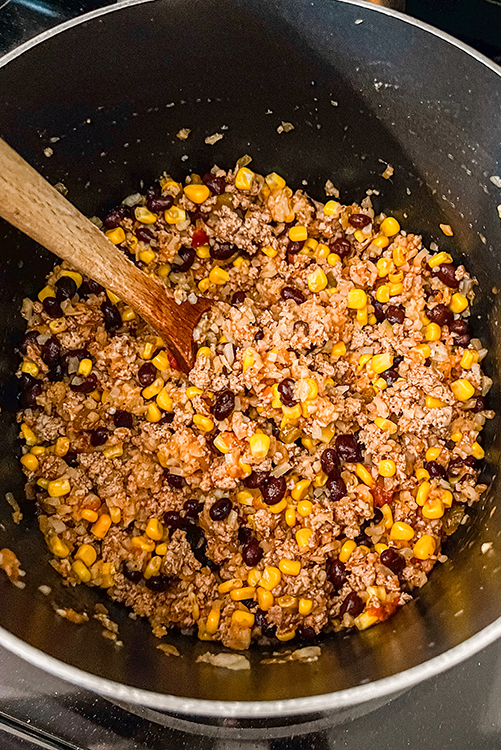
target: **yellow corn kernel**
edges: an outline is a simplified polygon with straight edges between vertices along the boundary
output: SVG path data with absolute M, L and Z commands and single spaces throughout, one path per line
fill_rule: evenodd
M 313 600 L 305 598 L 299 598 L 298 609 L 299 614 L 303 616 L 307 616 L 311 613 L 313 606 Z
M 273 258 L 277 256 L 278 252 L 278 250 L 277 250 L 271 246 L 269 246 L 261 248 L 261 251 L 268 257 Z
M 65 542 L 58 537 L 55 536 L 51 538 L 49 544 L 52 552 L 55 556 L 61 558 L 67 558 L 70 552 L 69 548 Z
M 300 528 L 296 533 L 295 538 L 296 536 L 296 541 L 299 547 L 304 547 L 308 546 L 309 540 L 313 533 L 312 529 L 308 528 Z
M 359 545 L 358 548 L 359 551 L 365 556 L 365 555 L 369 554 L 370 550 L 366 545 Z
M 139 254 L 139 260 L 145 263 L 145 264 L 149 264 L 150 263 L 155 259 L 156 255 L 154 251 L 150 249 L 142 250 Z
M 374 480 L 370 473 L 363 464 L 357 463 L 355 467 L 355 472 L 361 481 L 368 486 L 372 486 L 374 484 Z
M 123 455 L 123 446 L 120 444 L 111 446 L 103 451 L 103 456 L 110 460 L 117 458 Z
M 305 241 L 308 237 L 308 235 L 306 227 L 301 225 L 295 225 L 289 229 L 288 234 L 289 239 L 294 242 L 301 241 Z
M 349 559 L 354 550 L 356 549 L 357 545 L 355 541 L 351 539 L 344 541 L 339 554 L 339 560 L 345 564 Z
M 396 541 L 409 541 L 414 537 L 415 533 L 413 528 L 408 524 L 404 522 L 399 521 L 392 524 L 390 532 L 390 538 Z
M 122 244 L 125 240 L 125 233 L 122 227 L 116 227 L 105 232 L 106 237 L 109 239 L 112 244 L 117 245 Z
M 255 619 L 255 615 L 251 613 L 240 610 L 235 610 L 232 615 L 232 624 L 238 627 L 251 628 L 253 627 Z
M 288 422 L 293 422 L 301 417 L 302 413 L 301 404 L 296 404 L 295 406 L 291 407 L 282 406 L 282 410 L 285 418 Z
M 441 332 L 441 328 L 437 323 L 431 322 L 425 327 L 424 332 L 424 336 L 426 341 L 436 341 L 440 340 L 442 331 Z
M 49 482 L 50 481 L 42 477 L 37 480 L 37 485 L 43 488 L 43 489 L 47 489 Z
M 252 472 L 252 467 L 248 464 L 239 459 L 238 464 L 239 467 L 242 472 L 244 477 L 250 476 Z
M 313 481 L 313 486 L 317 488 L 325 486 L 328 480 L 328 476 L 325 472 L 321 471 L 315 477 Z
M 230 579 L 218 585 L 218 591 L 223 594 L 228 593 L 234 589 L 238 589 L 243 587 L 243 581 L 240 579 Z
M 458 314 L 464 311 L 468 306 L 468 299 L 463 295 L 459 293 L 456 293 L 452 295 L 450 304 L 450 308 L 453 313 Z
M 145 569 L 143 574 L 145 579 L 149 579 L 155 576 L 159 573 L 162 561 L 162 557 L 154 555 L 149 561 Z
M 49 285 L 46 285 L 38 294 L 38 298 L 40 302 L 42 302 L 48 297 L 54 297 L 56 296 L 55 291 L 53 287 Z
M 157 215 L 144 206 L 137 206 L 134 211 L 134 213 L 136 220 L 144 224 L 151 224 L 155 223 L 157 219 Z
M 295 637 L 296 633 L 295 629 L 287 631 L 280 633 L 276 632 L 276 638 L 281 641 L 284 642 L 291 640 Z
M 324 206 L 324 215 L 327 216 L 337 215 L 340 209 L 340 205 L 337 201 L 331 200 L 326 202 Z
M 112 522 L 109 514 L 102 514 L 98 519 L 93 525 L 90 530 L 92 534 L 98 538 L 102 539 L 105 537 L 109 530 Z
M 394 476 L 396 471 L 396 467 L 394 461 L 389 459 L 387 460 L 383 460 L 379 462 L 379 474 L 384 477 L 390 477 Z
M 78 289 L 78 287 L 80 287 L 83 281 L 82 275 L 78 272 L 62 269 L 59 275 L 59 277 L 61 277 L 66 276 L 72 279 L 75 283 Z
M 214 266 L 216 267 L 212 268 L 209 274 L 209 279 L 211 283 L 218 285 L 222 285 L 226 284 L 229 278 L 229 273 L 224 269 L 218 266 Z
M 218 629 L 220 620 L 220 609 L 217 607 L 213 607 L 209 613 L 206 624 L 205 628 L 207 633 L 212 635 L 216 633 Z
M 82 544 L 74 555 L 75 559 L 81 559 L 85 563 L 87 567 L 91 567 L 97 559 L 97 553 L 95 549 L 92 545 L 88 544 Z
M 36 471 L 39 465 L 39 461 L 36 456 L 31 453 L 27 453 L 21 457 L 20 462 L 27 470 L 32 472 Z
M 216 437 L 213 442 L 214 446 L 223 454 L 228 454 L 230 451 L 230 447 L 227 442 L 224 435 L 220 433 Z
M 420 481 L 424 479 L 426 480 L 430 479 L 430 475 L 428 471 L 423 467 L 424 468 L 420 468 L 416 469 L 415 474 L 416 478 Z
M 433 537 L 429 535 L 423 535 L 418 539 L 413 548 L 413 554 L 415 558 L 422 560 L 426 560 L 430 558 L 435 552 L 436 547 L 436 543 Z
M 362 326 L 364 326 L 368 324 L 368 311 L 367 307 L 362 308 L 356 311 L 356 319 L 358 323 Z
M 384 235 L 377 235 L 371 242 L 371 246 L 380 248 L 382 249 L 386 248 L 389 244 L 389 238 Z
M 86 565 L 80 560 L 75 560 L 72 564 L 72 569 L 77 576 L 83 583 L 87 583 L 91 580 L 92 576 Z
M 361 243 L 368 239 L 367 235 L 362 231 L 361 230 L 357 230 L 354 232 L 354 236 L 357 241 Z
M 375 615 L 371 614 L 367 611 L 363 611 L 359 616 L 354 619 L 354 623 L 358 630 L 362 631 L 370 627 L 378 622 L 379 618 Z
M 153 423 L 159 422 L 162 418 L 162 413 L 156 404 L 154 403 L 148 405 L 146 416 L 146 421 Z
M 254 567 L 249 572 L 247 578 L 248 585 L 254 588 L 258 585 L 262 574 L 258 568 Z
M 387 545 L 383 543 L 376 543 L 374 546 L 376 552 L 379 554 L 385 550 L 388 549 L 388 545 Z
M 291 575 L 296 576 L 300 573 L 301 567 L 301 563 L 302 562 L 283 558 L 285 559 L 281 559 L 278 566 L 281 573 L 285 575 Z
M 284 595 L 276 598 L 276 604 L 282 608 L 291 610 L 297 608 L 298 602 L 297 597 L 289 595 Z
M 316 444 L 316 442 L 311 438 L 302 438 L 301 441 L 304 448 L 305 448 L 311 453 L 315 450 Z
M 357 310 L 362 309 L 367 306 L 368 301 L 366 291 L 359 289 L 350 289 L 348 293 L 348 308 Z
M 209 347 L 207 346 L 203 346 L 199 348 L 198 349 L 196 355 L 197 360 L 200 356 L 204 356 L 208 358 L 212 358 L 212 353 Z
M 453 442 L 460 442 L 463 436 L 463 433 L 459 431 L 455 431 L 457 432 L 452 433 L 450 437 Z
M 193 424 L 199 429 L 204 432 L 211 432 L 214 428 L 214 424 L 213 420 L 209 418 L 199 414 L 195 414 L 193 417 Z
M 392 259 L 386 257 L 382 257 L 377 261 L 376 266 L 378 271 L 378 275 L 381 279 L 386 276 L 394 270 L 394 265 Z M 389 240 L 385 237 L 385 239 L 388 245 Z
M 390 434 L 395 434 L 397 430 L 397 425 L 390 420 L 379 417 L 374 418 L 374 422 L 378 428 Z
M 254 433 L 249 439 L 249 444 L 251 455 L 257 460 L 263 460 L 267 455 L 269 451 L 270 447 L 271 441 L 269 436 L 263 433 Z
M 201 204 L 205 202 L 210 196 L 210 189 L 206 185 L 202 184 L 189 184 L 184 187 L 184 193 L 189 200 L 197 204 Z
M 391 283 L 395 284 L 399 283 L 403 281 L 404 275 L 402 271 L 401 271 L 397 273 L 394 272 L 389 274 L 388 278 Z
M 461 401 L 465 401 L 471 398 L 474 394 L 475 390 L 472 384 L 466 379 L 460 379 L 451 383 L 450 387 L 455 396 L 457 400 Z
M 164 380 L 160 377 L 155 379 L 155 381 L 150 385 L 144 388 L 141 393 L 144 399 L 148 400 L 158 395 L 164 386 Z
M 144 345 L 142 352 L 139 356 L 144 360 L 149 360 L 151 357 L 155 349 L 154 345 L 150 342 L 146 342 Z
M 164 388 L 163 388 L 157 396 L 156 401 L 157 405 L 163 410 L 169 412 L 173 412 L 173 401 Z
M 253 506 L 254 495 L 248 490 L 241 490 L 236 494 L 236 498 L 239 503 L 243 505 L 249 506 Z M 217 441 L 214 441 L 214 445 L 215 443 Z
M 298 482 L 292 490 L 291 493 L 292 498 L 297 501 L 302 501 L 306 496 L 312 481 L 304 479 Z M 300 509 L 298 505 L 298 511 L 300 515 L 304 515 Z M 309 511 L 311 513 L 311 507 Z M 309 513 L 305 514 L 308 515 Z
M 427 449 L 425 456 L 426 461 L 434 461 L 438 458 L 442 451 L 442 448 L 439 446 L 435 446 Z
M 40 446 L 36 445 L 38 446 L 34 446 L 30 449 L 30 453 L 34 455 L 41 455 L 45 453 L 46 452 L 46 448 L 44 446 Z
M 90 508 L 83 508 L 80 514 L 81 518 L 92 523 L 94 523 L 98 520 L 99 514 L 94 510 Z
M 160 265 L 157 269 L 156 273 L 160 278 L 165 279 L 170 274 L 171 270 L 171 266 L 168 262 L 164 264 Z
M 337 253 L 330 253 L 327 257 L 327 261 L 330 266 L 334 266 L 338 263 L 342 263 L 341 258 Z
M 244 267 L 249 267 L 250 263 L 249 259 L 239 256 L 232 261 L 232 263 L 233 267 L 237 268 Z
M 361 371 L 366 364 L 371 360 L 371 355 L 369 354 L 363 354 L 365 355 L 361 355 L 358 361 L 358 366 L 357 371 Z
M 160 556 L 163 556 L 167 553 L 168 547 L 167 543 L 163 542 L 161 543 L 156 545 L 155 549 L 155 553 Z
M 469 370 L 472 366 L 478 362 L 478 355 L 476 351 L 467 349 L 464 353 L 460 361 L 460 366 L 464 369 Z
M 439 498 L 428 498 L 422 508 L 422 513 L 423 517 L 430 519 L 437 519 L 443 517 L 445 511 L 443 501 Z
M 427 408 L 432 409 L 444 408 L 446 406 L 445 402 L 441 401 L 440 399 L 429 396 L 425 396 L 425 404 Z
M 434 268 L 442 264 L 448 264 L 452 263 L 452 257 L 448 253 L 444 252 L 440 252 L 429 259 L 428 264 L 430 268 Z
M 79 376 L 86 377 L 91 373 L 93 365 L 92 360 L 88 358 L 83 358 L 79 363 L 77 373 Z
M 337 342 L 333 347 L 330 358 L 332 361 L 346 355 L 346 346 L 344 342 Z
M 162 539 L 164 530 L 163 526 L 157 518 L 150 518 L 146 527 L 145 534 L 151 539 L 155 541 L 159 541 Z
M 149 552 L 153 552 L 155 549 L 155 542 L 143 536 L 137 537 L 132 537 L 131 541 L 133 546 L 144 551 Z
M 423 481 L 419 486 L 416 496 L 416 502 L 419 506 L 423 506 L 427 500 L 431 490 L 431 485 L 429 481 Z
M 389 353 L 386 353 L 378 355 L 374 355 L 371 360 L 371 367 L 375 373 L 380 374 L 391 368 L 393 364 L 393 354 Z
M 70 440 L 66 437 L 60 437 L 56 440 L 55 447 L 55 454 L 60 457 L 64 457 L 68 452 L 70 445 Z
M 248 587 L 243 587 L 231 590 L 230 596 L 233 601 L 242 601 L 246 599 L 251 599 L 255 596 L 256 591 L 255 587 L 247 586 Z
M 310 515 L 313 509 L 313 505 L 311 501 L 307 500 L 301 500 L 298 504 L 297 511 L 302 517 L 306 517 Z M 308 480 L 303 480 L 306 481 Z
M 178 206 L 174 205 L 164 212 L 164 219 L 168 224 L 173 225 L 182 222 L 186 220 L 186 211 Z
M 273 172 L 265 176 L 265 181 L 269 188 L 273 190 L 285 188 L 286 182 L 282 177 L 275 172 Z
M 39 369 L 37 365 L 31 361 L 25 360 L 21 367 L 21 372 L 26 373 L 30 375 L 35 378 L 36 378 L 39 373 Z
M 307 281 L 309 289 L 314 293 L 318 293 L 327 287 L 328 281 L 327 277 L 322 269 L 318 269 L 307 277 Z
M 386 529 L 390 529 L 393 524 L 393 516 L 391 508 L 388 504 L 384 504 L 381 508 L 383 515 L 384 520 Z
M 235 178 L 235 187 L 240 190 L 250 190 L 252 186 L 255 173 L 249 169 L 245 167 L 241 167 L 238 171 Z
M 48 493 L 50 497 L 61 497 L 70 493 L 71 489 L 71 484 L 67 478 L 59 478 L 61 479 L 54 480 L 50 482 L 47 488 Z
M 471 451 L 471 455 L 476 459 L 480 460 L 484 458 L 485 454 L 485 452 L 481 445 L 476 441 L 472 444 Z
M 397 296 L 403 293 L 403 284 L 401 283 L 391 283 L 388 285 L 389 289 L 389 293 L 390 297 Z
M 292 507 L 288 507 L 285 514 L 285 518 L 286 524 L 290 527 L 294 527 L 296 523 L 296 512 L 294 508 Z
M 390 288 L 388 284 L 383 284 L 377 288 L 376 293 L 376 297 L 377 301 L 383 304 L 388 302 L 390 298 Z
M 209 245 L 201 245 L 197 247 L 196 252 L 197 257 L 201 259 L 208 259 L 210 256 L 210 249 Z
M 27 424 L 23 422 L 20 428 L 24 439 L 26 443 L 29 447 L 36 445 L 38 441 L 37 437 L 33 431 Z
M 155 366 L 157 370 L 161 371 L 167 369 L 169 366 L 169 359 L 167 353 L 163 349 L 151 360 L 153 365 Z
M 305 244 L 311 247 L 311 243 L 315 242 L 316 244 L 314 248 L 315 254 L 316 259 L 327 259 L 331 253 L 330 248 L 326 244 L 322 243 L 318 243 L 318 241 L 313 239 L 309 239 Z
M 269 513 L 275 514 L 279 514 L 284 510 L 286 509 L 288 504 L 287 499 L 288 498 L 283 498 L 280 502 L 267 508 Z
M 441 495 L 440 498 L 444 506 L 444 507 L 449 508 L 452 506 L 453 499 L 453 495 L 451 491 L 449 490 L 444 490 Z
M 264 570 L 261 577 L 260 582 L 260 586 L 264 588 L 269 591 L 271 591 L 280 583 L 281 579 L 281 572 L 279 568 L 272 566 L 267 566 Z
M 396 235 L 400 230 L 400 224 L 395 218 L 391 217 L 386 217 L 382 222 L 380 226 L 381 232 L 388 237 Z
M 111 291 L 106 289 L 106 293 L 109 299 L 113 304 L 117 304 L 121 301 L 119 297 Z
M 270 591 L 264 588 L 260 587 L 257 591 L 257 596 L 259 607 L 264 611 L 268 611 L 274 603 L 274 598 Z

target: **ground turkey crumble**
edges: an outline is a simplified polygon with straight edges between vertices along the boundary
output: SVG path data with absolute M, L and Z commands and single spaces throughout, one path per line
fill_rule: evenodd
M 443 539 L 458 529 L 468 504 L 475 503 L 486 486 L 476 483 L 483 451 L 478 438 L 489 412 L 484 401 L 491 383 L 479 366 L 487 351 L 471 335 L 468 323 L 475 281 L 443 251 L 430 254 L 417 235 L 405 233 L 394 218 L 375 214 L 368 197 L 360 205 L 316 202 L 300 190 L 293 192 L 276 173 L 263 177 L 238 164 L 234 170 L 189 176 L 184 186 L 166 175 L 143 195 L 130 196 L 102 220 L 103 232 L 142 268 L 158 276 L 180 301 L 203 293 L 217 301 L 195 331 L 198 357 L 188 377 L 181 373 L 163 343 L 123 302 L 63 264 L 54 268 L 37 300 L 22 305 L 28 328 L 20 348 L 22 363 L 19 369 L 22 464 L 54 566 L 69 583 L 95 585 L 151 621 L 156 636 L 173 627 L 241 650 L 254 641 L 310 639 L 324 629 L 365 628 L 389 617 L 421 585 L 442 553 Z

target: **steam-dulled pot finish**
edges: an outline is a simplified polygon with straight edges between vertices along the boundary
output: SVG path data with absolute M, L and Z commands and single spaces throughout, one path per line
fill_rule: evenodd
M 473 328 L 491 350 L 486 372 L 495 380 L 489 407 L 499 409 L 498 373 L 501 363 L 501 343 L 497 334 L 501 311 L 501 221 L 498 214 L 501 191 L 489 178 L 501 174 L 501 70 L 441 33 L 386 10 L 331 0 L 159 0 L 121 5 L 68 24 L 5 58 L 0 69 L 0 134 L 52 182 L 67 185 L 69 199 L 88 215 L 101 214 L 123 197 L 156 179 L 165 169 L 179 179 L 188 171 L 206 171 L 215 163 L 228 169 L 241 154 L 250 153 L 256 171 L 282 173 L 292 187 L 300 187 L 304 179 L 311 196 L 324 199 L 323 184 L 331 178 L 346 202 L 362 200 L 368 187 L 380 192 L 372 196 L 376 209 L 389 211 L 407 228 L 466 262 L 479 281 Z M 393 619 L 368 631 L 324 639 L 318 662 L 263 665 L 259 648 L 250 651 L 251 671 L 231 672 L 195 662 L 198 655 L 220 647 L 180 635 L 170 637 L 183 656 L 167 658 L 159 652 L 147 623 L 129 620 L 126 610 L 108 602 L 103 593 L 83 587 L 68 592 L 52 569 L 31 504 L 24 499 L 15 416 L 15 348 L 24 326 L 19 311 L 24 295 L 34 296 L 55 259 L 7 225 L 0 223 L 0 366 L 1 396 L 0 497 L 12 491 L 21 504 L 25 519 L 16 527 L 8 503 L 1 503 L 0 546 L 14 549 L 27 573 L 25 589 L 16 589 L 1 575 L 0 641 L 40 665 L 74 681 L 121 699 L 182 712 L 242 716 L 302 713 L 357 703 L 402 688 L 467 656 L 501 632 L 501 510 L 496 510 L 500 443 L 498 419 L 485 431 L 490 489 L 446 549 L 451 559 L 433 571 L 430 582 Z M 123 649 L 103 638 L 98 622 L 78 627 L 60 618 L 38 588 L 42 583 L 52 586 L 54 602 L 80 609 L 103 600 L 119 625 Z M 217 131 L 225 136 L 212 147 L 203 140 Z M 440 233 L 440 222 L 454 227 L 453 239 Z M 192 128 L 187 142 L 174 137 L 180 128 Z M 281 121 L 294 123 L 292 132 L 278 134 Z M 390 181 L 381 177 L 387 163 L 395 169 Z M 493 542 L 488 554 L 480 554 L 483 543 Z

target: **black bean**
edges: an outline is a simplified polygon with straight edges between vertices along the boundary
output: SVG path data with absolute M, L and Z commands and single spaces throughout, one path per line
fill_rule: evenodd
M 459 318 L 452 321 L 449 326 L 451 333 L 459 335 L 469 334 L 469 325 L 467 321 L 463 318 Z
M 219 566 L 210 559 L 206 554 L 207 546 L 207 542 L 202 529 L 198 526 L 192 524 L 187 527 L 186 532 L 186 537 L 189 544 L 196 559 L 204 566 L 208 566 L 213 573 L 219 570 Z
M 446 478 L 447 474 L 446 468 L 440 464 L 436 461 L 424 461 L 424 467 L 429 473 L 431 478 L 439 477 Z
M 91 293 L 97 296 L 98 295 L 105 291 L 104 287 L 95 281 L 91 279 L 90 279 L 86 282 Z
M 145 581 L 146 587 L 150 590 L 155 593 L 161 593 L 165 591 L 169 586 L 171 582 L 170 578 L 164 575 L 157 575 L 153 576 Z
M 277 388 L 283 405 L 287 407 L 293 407 L 297 402 L 294 398 L 293 388 L 294 386 L 294 380 L 290 378 L 286 378 L 280 382 Z
M 167 412 L 157 423 L 157 425 L 169 424 L 173 422 L 174 416 L 174 412 Z
M 148 209 L 153 213 L 159 214 L 171 208 L 174 202 L 173 196 L 167 195 L 159 195 L 157 196 L 153 196 L 147 200 L 146 204 Z
M 171 473 L 168 469 L 165 469 L 163 475 L 166 480 L 171 487 L 175 489 L 182 489 L 185 483 L 185 481 L 183 477 L 179 475 Z
M 295 302 L 299 305 L 305 303 L 306 299 L 303 293 L 299 290 L 293 287 L 288 286 L 281 289 L 281 296 L 283 300 L 291 300 Z
M 51 336 L 42 346 L 40 355 L 42 360 L 45 364 L 50 366 L 58 362 L 61 352 L 61 346 L 59 341 L 56 336 Z
M 243 304 L 246 298 L 246 296 L 244 292 L 239 290 L 234 293 L 231 300 L 231 304 L 235 306 L 237 306 Z
M 277 626 L 268 624 L 266 613 L 262 610 L 258 608 L 255 614 L 255 626 L 261 628 L 261 632 L 264 637 L 271 638 L 275 637 Z
M 361 447 L 357 440 L 356 436 L 353 434 L 344 434 L 336 437 L 335 444 L 335 448 L 338 455 L 342 461 L 354 463 L 363 461 L 362 456 Z
M 442 264 L 432 269 L 432 275 L 437 277 L 448 287 L 456 290 L 459 286 L 459 280 L 457 280 L 455 274 L 456 274 L 457 266 L 451 263 Z
M 293 331 L 296 333 L 302 332 L 303 336 L 307 337 L 308 336 L 310 331 L 310 327 L 308 323 L 304 321 L 300 320 L 295 322 L 293 327 Z
M 393 367 L 381 373 L 381 376 L 386 383 L 389 388 L 398 380 L 399 376 L 398 370 Z
M 54 364 L 50 365 L 48 371 L 47 376 L 50 382 L 60 382 L 63 378 L 64 374 L 63 369 L 61 362 L 57 362 Z
M 264 553 L 257 540 L 253 539 L 244 545 L 242 549 L 242 555 L 244 563 L 250 567 L 257 565 L 261 560 Z
M 470 345 L 471 338 L 470 334 L 465 334 L 457 337 L 456 338 L 454 343 L 458 346 L 461 347 L 466 348 Z
M 346 485 L 342 477 L 338 476 L 330 476 L 326 484 L 326 486 L 330 494 L 330 500 L 333 502 L 340 500 L 347 495 L 347 490 Z
M 240 544 L 245 544 L 250 541 L 254 539 L 253 533 L 249 526 L 244 525 L 240 525 L 238 529 L 238 540 Z
M 74 451 L 73 450 L 69 450 L 64 457 L 64 461 L 68 464 L 67 465 L 73 468 L 77 468 L 79 464 L 78 458 L 78 454 Z
M 384 305 L 374 298 L 372 298 L 371 303 L 374 308 L 374 313 L 376 318 L 378 322 L 384 321 L 386 317 L 385 309 Z
M 477 413 L 486 409 L 486 404 L 485 397 L 480 396 L 476 398 L 475 404 L 472 410 L 473 413 Z
M 450 326 L 450 325 L 454 319 L 454 316 L 451 310 L 444 304 L 440 303 L 431 308 L 426 310 L 426 314 L 429 320 L 441 326 L 445 325 Z
M 404 357 L 400 355 L 398 355 L 394 357 L 393 364 L 393 368 L 398 368 L 399 365 L 404 361 Z
M 210 411 L 218 421 L 222 421 L 231 415 L 235 407 L 235 395 L 230 389 L 226 389 L 217 393 L 215 400 L 211 407 Z
M 299 623 L 296 629 L 296 637 L 300 640 L 305 641 L 309 641 L 313 639 L 316 635 L 315 631 L 312 627 L 307 625 L 303 623 Z
M 133 422 L 132 414 L 124 410 L 117 410 L 113 416 L 114 426 L 118 428 L 132 428 Z
M 171 529 L 175 529 L 182 528 L 183 524 L 183 520 L 179 512 L 172 510 L 164 513 L 163 519 L 165 526 Z
M 140 226 L 136 228 L 135 233 L 138 239 L 148 244 L 154 237 L 153 233 L 148 228 Z
M 181 247 L 178 252 L 178 255 L 181 261 L 180 263 L 176 263 L 172 264 L 171 269 L 171 273 L 186 273 L 192 266 L 196 258 L 196 253 L 194 249 L 190 247 Z
M 391 548 L 381 551 L 380 557 L 381 563 L 390 569 L 394 574 L 399 575 L 403 571 L 406 565 L 406 561 L 404 557 L 395 550 Z
M 210 255 L 213 259 L 222 261 L 230 259 L 239 249 L 233 244 L 229 243 L 217 243 L 217 244 L 210 246 Z
M 405 319 L 405 308 L 401 304 L 397 305 L 388 305 L 386 309 L 386 319 L 392 324 L 402 324 Z
M 463 460 L 465 466 L 474 469 L 474 470 L 478 470 L 480 466 L 480 461 L 476 459 L 471 455 L 466 457 Z
M 303 247 L 305 241 L 304 240 L 302 241 L 289 241 L 287 248 L 287 253 L 291 255 L 295 255 L 299 253 Z
M 18 386 L 20 391 L 25 391 L 32 387 L 37 381 L 33 376 L 28 373 L 22 372 L 18 380 Z
M 66 276 L 62 276 L 55 282 L 56 297 L 59 302 L 66 299 L 71 299 L 75 294 L 77 290 L 77 285 L 73 278 Z
M 363 601 L 355 592 L 350 592 L 344 600 L 341 606 L 339 614 L 339 619 L 343 618 L 345 614 L 347 614 L 354 618 L 355 618 L 363 612 L 365 605 Z
M 124 561 L 122 565 L 122 572 L 125 578 L 134 584 L 138 584 L 142 579 L 142 572 L 139 570 L 132 569 L 128 567 L 127 563 Z
M 372 543 L 371 539 L 363 532 L 361 532 L 358 536 L 354 538 L 355 544 L 356 542 L 357 546 L 361 545 L 364 545 L 369 547 L 373 544 Z
M 226 183 L 224 177 L 219 177 L 211 173 L 208 173 L 202 176 L 202 180 L 205 185 L 207 185 L 213 194 L 220 195 L 224 193 L 226 188 Z
M 329 242 L 329 247 L 332 251 L 332 252 L 337 254 L 343 259 L 349 256 L 352 250 L 352 246 L 348 240 L 344 238 L 339 238 L 330 243 Z
M 269 477 L 269 473 L 265 471 L 253 471 L 250 475 L 243 480 L 243 484 L 250 489 L 260 489 L 264 484 Z
M 372 218 L 364 214 L 359 213 L 355 213 L 350 216 L 348 220 L 351 225 L 357 229 L 361 229 L 367 226 L 372 223 Z
M 334 448 L 328 446 L 323 452 L 321 456 L 321 465 L 323 472 L 329 476 L 338 476 L 340 469 L 339 458 Z
M 42 382 L 38 380 L 34 380 L 34 383 L 25 390 L 20 395 L 19 401 L 22 408 L 36 408 L 37 406 L 36 397 L 42 393 L 43 389 Z
M 106 229 L 112 229 L 118 227 L 121 223 L 123 219 L 130 216 L 131 214 L 130 208 L 124 205 L 119 206 L 114 208 L 107 214 L 103 220 L 103 224 Z
M 21 342 L 18 347 L 18 351 L 22 354 L 27 354 L 27 347 L 36 345 L 36 341 L 39 334 L 38 331 L 31 330 L 31 331 L 26 332 Z
M 203 509 L 203 503 L 199 502 L 195 499 L 189 499 L 184 503 L 183 507 L 186 517 L 196 519 L 199 515 Z
M 100 427 L 90 431 L 90 441 L 92 446 L 97 447 L 103 445 L 108 439 L 109 435 L 109 431 L 104 427 Z
M 383 520 L 384 516 L 380 508 L 374 508 L 374 511 L 372 519 L 370 519 L 369 525 L 376 525 L 380 523 Z
M 274 505 L 281 501 L 285 495 L 287 487 L 286 478 L 282 476 L 278 478 L 270 475 L 260 487 L 262 494 L 264 503 L 268 505 Z
M 151 362 L 147 362 L 139 368 L 137 377 L 139 382 L 141 386 L 146 387 L 150 385 L 154 382 L 157 377 L 158 372 L 155 366 Z
M 88 376 L 84 377 L 77 376 L 77 380 L 80 382 L 70 382 L 70 389 L 75 392 L 84 394 L 88 394 L 95 390 L 97 385 L 97 377 L 94 373 L 90 373 Z
M 225 520 L 229 516 L 232 509 L 232 501 L 228 498 L 221 498 L 214 503 L 209 510 L 209 514 L 212 520 L 217 521 L 221 521 Z
M 260 328 L 256 333 L 254 337 L 254 340 L 257 341 L 263 340 L 265 336 L 263 331 Z
M 101 311 L 103 315 L 105 329 L 109 332 L 115 331 L 122 326 L 122 321 L 120 313 L 117 307 L 111 303 L 112 302 L 107 299 L 101 303 Z
M 326 567 L 327 579 L 333 586 L 335 591 L 340 590 L 343 586 L 347 579 L 346 565 L 337 558 L 328 558 Z

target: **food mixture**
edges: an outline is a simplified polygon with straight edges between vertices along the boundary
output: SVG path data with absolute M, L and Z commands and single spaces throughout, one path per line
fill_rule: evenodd
M 395 217 L 375 214 L 369 196 L 358 205 L 315 201 L 301 190 L 293 191 L 278 174 L 256 175 L 244 157 L 232 171 L 188 176 L 184 185 L 165 175 L 155 187 L 129 197 L 100 222 L 109 240 L 169 287 L 177 300 L 195 301 L 200 293 L 218 300 L 195 330 L 198 358 L 188 377 L 182 374 L 162 341 L 117 297 L 65 265 L 55 267 L 36 301 L 24 300 L 23 312 L 29 327 L 20 348 L 22 466 L 55 567 L 70 585 L 96 585 L 150 621 L 157 637 L 172 627 L 243 650 L 252 642 L 307 640 L 324 630 L 364 629 L 388 617 L 424 584 L 435 562 L 447 560 L 441 549 L 444 539 L 467 520 L 467 506 L 476 502 L 486 486 L 477 483 L 483 451 L 479 434 L 491 413 L 484 400 L 492 381 L 480 369 L 486 351 L 468 327 L 475 281 L 446 251 L 425 249 L 419 236 L 403 231 Z

